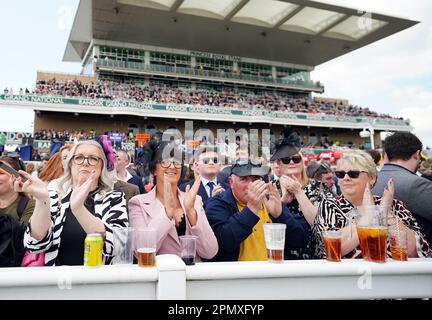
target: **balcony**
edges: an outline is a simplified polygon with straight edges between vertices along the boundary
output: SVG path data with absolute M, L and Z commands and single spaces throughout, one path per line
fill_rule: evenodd
M 230 72 L 217 72 L 195 68 L 175 67 L 160 65 L 149 65 L 142 63 L 134 62 L 118 61 L 106 59 L 98 59 L 97 66 L 100 70 L 108 70 L 113 71 L 114 69 L 142 74 L 160 75 L 178 77 L 182 77 L 187 79 L 208 80 L 210 79 L 227 83 L 235 83 L 250 84 L 255 86 L 260 85 L 260 86 L 309 91 L 323 93 L 325 88 L 318 82 L 299 80 L 275 79 L 272 77 L 263 77 Z

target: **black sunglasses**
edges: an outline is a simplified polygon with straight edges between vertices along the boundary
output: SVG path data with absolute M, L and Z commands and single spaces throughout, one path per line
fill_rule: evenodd
M 291 161 L 292 160 L 294 164 L 297 164 L 301 162 L 302 160 L 301 156 L 297 155 L 294 155 L 296 156 L 281 158 L 280 161 L 284 164 L 289 164 Z
M 200 161 L 204 164 L 209 164 L 211 160 L 214 164 L 218 164 L 219 160 L 217 157 L 206 157 L 204 158 Z
M 347 175 L 351 178 L 354 179 L 358 178 L 361 172 L 367 173 L 367 171 L 356 170 L 352 170 L 348 171 L 347 172 L 342 170 L 337 170 L 339 171 L 335 171 L 335 174 L 337 178 L 342 179 Z

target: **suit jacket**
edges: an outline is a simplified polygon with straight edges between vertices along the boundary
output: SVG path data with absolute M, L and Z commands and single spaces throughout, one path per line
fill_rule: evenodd
M 152 227 L 156 229 L 157 239 L 157 254 L 172 254 L 181 255 L 181 249 L 179 239 L 175 225 L 175 221 L 168 218 L 164 206 L 156 196 L 156 188 L 153 188 L 150 192 L 145 194 L 136 196 L 131 199 L 129 203 L 129 219 L 131 227 L 137 228 L 148 227 Z M 198 216 L 197 222 L 195 226 L 191 227 L 186 214 L 186 235 L 193 235 L 198 236 L 196 249 L 197 257 L 209 259 L 216 255 L 218 248 L 218 244 L 215 236 L 210 226 L 203 209 L 201 197 L 197 195 L 194 206 Z M 184 211 L 184 192 L 179 191 L 178 196 Z
M 203 202 L 203 206 L 205 210 L 206 206 L 206 205 L 208 201 L 210 198 L 207 193 L 206 189 L 202 182 L 201 181 L 200 186 L 198 192 L 198 194 L 201 198 Z M 195 181 L 196 180 L 192 180 L 182 185 L 181 184 L 180 188 L 183 192 L 186 190 L 186 186 L 189 185 L 190 185 L 191 188 Z M 217 180 L 220 185 L 226 190 L 230 186 L 218 180 Z
M 402 201 L 417 220 L 430 245 L 432 245 L 432 183 L 430 180 L 420 177 L 409 170 L 396 164 L 386 163 L 378 173 L 377 181 L 372 191 L 375 195 L 382 196 L 385 187 L 389 179 L 393 178 L 395 190 L 394 198 Z
M 227 190 L 210 199 L 206 208 L 206 213 L 209 221 L 216 235 L 219 245 L 219 252 L 212 261 L 238 261 L 241 243 L 252 233 L 253 227 L 259 222 L 259 217 L 246 206 L 240 213 L 231 189 Z M 286 233 L 284 255 L 284 259 L 294 259 L 295 257 L 290 255 L 291 250 L 296 249 L 305 248 L 309 241 L 309 227 L 306 221 L 302 216 L 291 214 L 288 208 L 284 204 L 282 214 L 277 218 L 270 217 L 274 223 L 281 223 L 286 224 Z
M 139 190 L 141 194 L 146 193 L 146 191 L 143 184 L 142 180 L 139 176 L 133 175 L 132 174 L 132 178 L 131 178 L 126 182 L 138 186 Z
M 139 189 L 136 185 L 119 180 L 114 184 L 114 190 L 122 191 L 125 195 L 126 201 L 126 207 L 128 210 L 128 204 L 130 199 L 135 196 L 140 194 L 140 190 Z

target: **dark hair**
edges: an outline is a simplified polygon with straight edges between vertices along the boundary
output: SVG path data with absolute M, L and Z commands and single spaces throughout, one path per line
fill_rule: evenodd
M 396 132 L 385 139 L 383 144 L 384 146 L 384 151 L 387 155 L 389 161 L 398 160 L 402 160 L 406 161 L 410 159 L 413 154 L 423 149 L 423 146 L 420 140 L 413 134 L 409 132 Z
M 144 166 L 147 166 L 148 169 L 144 171 L 146 171 L 153 174 L 156 168 L 156 164 L 160 162 L 166 156 L 179 158 L 180 157 L 183 164 L 184 155 L 184 151 L 180 149 L 178 145 L 171 141 L 161 141 L 156 139 L 152 139 L 144 145 L 142 152 L 142 156 L 144 161 Z
M 8 164 L 9 165 L 14 169 L 17 171 L 21 170 L 26 171 L 26 167 L 25 165 L 20 158 L 16 157 L 5 156 L 1 156 L 0 158 L 0 162 L 1 161 Z
M 369 155 L 371 155 L 372 158 L 375 164 L 378 165 L 381 159 L 381 153 L 377 150 L 371 149 L 366 151 Z
M 308 164 L 306 171 L 308 178 L 312 179 L 319 180 L 321 179 L 323 174 L 332 172 L 331 167 L 326 163 L 320 163 L 316 161 L 313 161 Z
M 193 155 L 194 153 L 194 161 L 198 161 L 200 156 L 206 153 L 218 153 L 218 150 L 216 146 L 214 145 L 202 145 L 200 146 L 194 150 Z

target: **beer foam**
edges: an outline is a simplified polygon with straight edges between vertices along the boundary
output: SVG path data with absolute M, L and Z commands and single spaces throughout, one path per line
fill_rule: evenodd
M 139 253 L 152 253 L 156 252 L 156 248 L 138 248 L 137 251 Z

